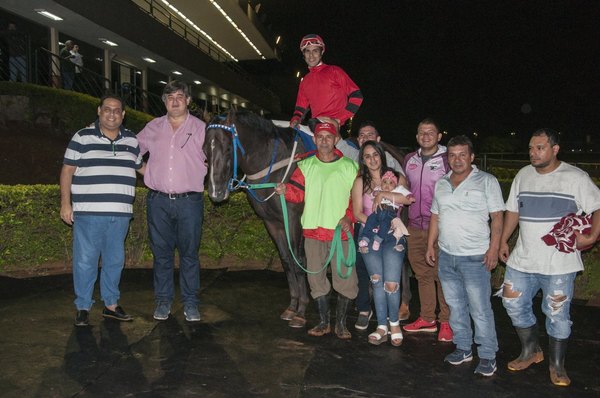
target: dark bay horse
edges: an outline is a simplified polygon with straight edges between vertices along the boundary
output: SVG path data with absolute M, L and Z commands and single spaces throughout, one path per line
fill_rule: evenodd
M 276 127 L 272 122 L 247 111 L 231 111 L 225 120 L 215 120 L 207 127 L 204 149 L 209 164 L 207 193 L 212 201 L 219 202 L 227 200 L 230 190 L 230 179 L 238 174 L 234 167 L 234 151 L 237 151 L 237 166 L 248 176 L 247 183 L 282 182 L 286 167 L 266 173 L 266 177 L 254 176 L 261 171 L 269 169 L 270 165 L 280 161 L 288 166 L 284 160 L 290 158 L 295 138 L 295 131 L 290 128 Z M 261 189 L 253 191 L 252 195 L 247 192 L 249 201 L 256 213 L 263 221 L 267 230 L 277 247 L 288 282 L 291 298 L 289 306 L 281 315 L 281 319 L 288 320 L 291 327 L 302 327 L 305 323 L 305 312 L 309 299 L 305 273 L 295 263 L 287 243 L 280 198 L 276 195 L 263 202 L 267 197 L 273 193 L 273 189 Z M 303 204 L 287 203 L 291 246 L 297 258 L 304 262 L 302 228 L 300 222 Z M 300 139 L 296 153 L 306 152 Z M 286 183 L 296 166 L 295 161 L 287 174 Z M 234 134 L 238 142 L 234 144 Z

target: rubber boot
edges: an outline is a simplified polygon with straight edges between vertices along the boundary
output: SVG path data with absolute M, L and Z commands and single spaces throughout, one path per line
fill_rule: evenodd
M 553 384 L 559 386 L 568 386 L 571 382 L 564 367 L 564 363 L 567 347 L 568 339 L 557 339 L 550 336 L 549 339 L 549 363 L 550 377 Z
M 351 339 L 352 336 L 346 326 L 346 320 L 347 312 L 351 299 L 348 298 L 338 293 L 336 312 L 336 317 L 335 332 L 338 338 L 343 339 Z
M 537 323 L 528 328 L 515 328 L 521 343 L 521 352 L 518 358 L 508 363 L 508 369 L 514 371 L 524 370 L 534 363 L 542 362 L 544 358 L 542 349 L 539 344 L 539 335 L 538 326 Z
M 331 333 L 330 320 L 329 295 L 324 295 L 315 299 L 317 306 L 320 318 L 320 323 L 308 331 L 308 335 L 319 337 Z

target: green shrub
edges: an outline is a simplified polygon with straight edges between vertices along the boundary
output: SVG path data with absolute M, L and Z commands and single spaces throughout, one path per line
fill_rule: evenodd
M 71 262 L 72 244 L 72 229 L 61 221 L 60 214 L 60 191 L 58 185 L 18 185 L 14 186 L 0 185 L 0 271 L 6 270 L 35 268 L 44 264 L 61 262 L 68 266 Z M 277 255 L 276 249 L 268 235 L 261 220 L 256 216 L 248 203 L 244 194 L 236 193 L 224 205 L 214 205 L 205 195 L 205 210 L 203 232 L 200 254 L 213 259 L 221 259 L 227 254 L 245 260 L 258 260 L 270 264 Z M 126 266 L 137 266 L 150 263 L 152 258 L 148 240 L 145 203 L 147 188 L 137 188 L 134 206 L 134 214 L 126 241 Z
M 25 119 L 30 123 L 34 123 L 39 115 L 44 115 L 51 118 L 53 129 L 61 134 L 65 133 L 71 136 L 77 131 L 97 120 L 97 108 L 99 104 L 99 99 L 82 93 L 48 87 L 22 83 L 0 82 L 0 92 L 4 95 L 24 96 L 29 98 L 29 109 Z M 128 128 L 137 133 L 154 117 L 127 107 L 124 125 Z

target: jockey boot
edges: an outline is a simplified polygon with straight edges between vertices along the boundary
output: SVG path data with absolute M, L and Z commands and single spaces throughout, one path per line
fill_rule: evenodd
M 515 328 L 521 343 L 521 352 L 518 358 L 508 363 L 508 369 L 514 371 L 524 370 L 534 363 L 538 363 L 544 360 L 543 352 L 539 344 L 539 337 L 538 326 L 537 323 L 528 328 Z
M 315 299 L 317 306 L 320 318 L 320 323 L 308 331 L 308 335 L 319 337 L 331 333 L 330 320 L 329 295 L 323 295 Z
M 346 326 L 346 320 L 347 312 L 351 299 L 348 298 L 338 293 L 336 312 L 336 317 L 335 332 L 338 338 L 343 339 L 351 339 L 352 336 Z
M 568 386 L 571 382 L 564 367 L 564 363 L 567 347 L 568 339 L 559 339 L 549 336 L 549 363 L 550 377 L 553 384 L 559 386 Z

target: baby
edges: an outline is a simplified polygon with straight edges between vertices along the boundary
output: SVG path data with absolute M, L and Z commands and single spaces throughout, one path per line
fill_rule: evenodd
M 381 189 L 374 192 L 375 199 L 374 203 L 378 208 L 369 215 L 359 238 L 359 248 L 367 248 L 372 240 L 372 250 L 378 251 L 382 242 L 392 226 L 392 220 L 397 217 L 398 211 L 400 205 L 408 205 L 415 202 L 415 198 L 410 191 L 398 184 L 398 179 L 396 175 L 393 171 L 389 170 L 383 174 L 381 184 Z M 402 223 L 401 228 L 406 229 Z

